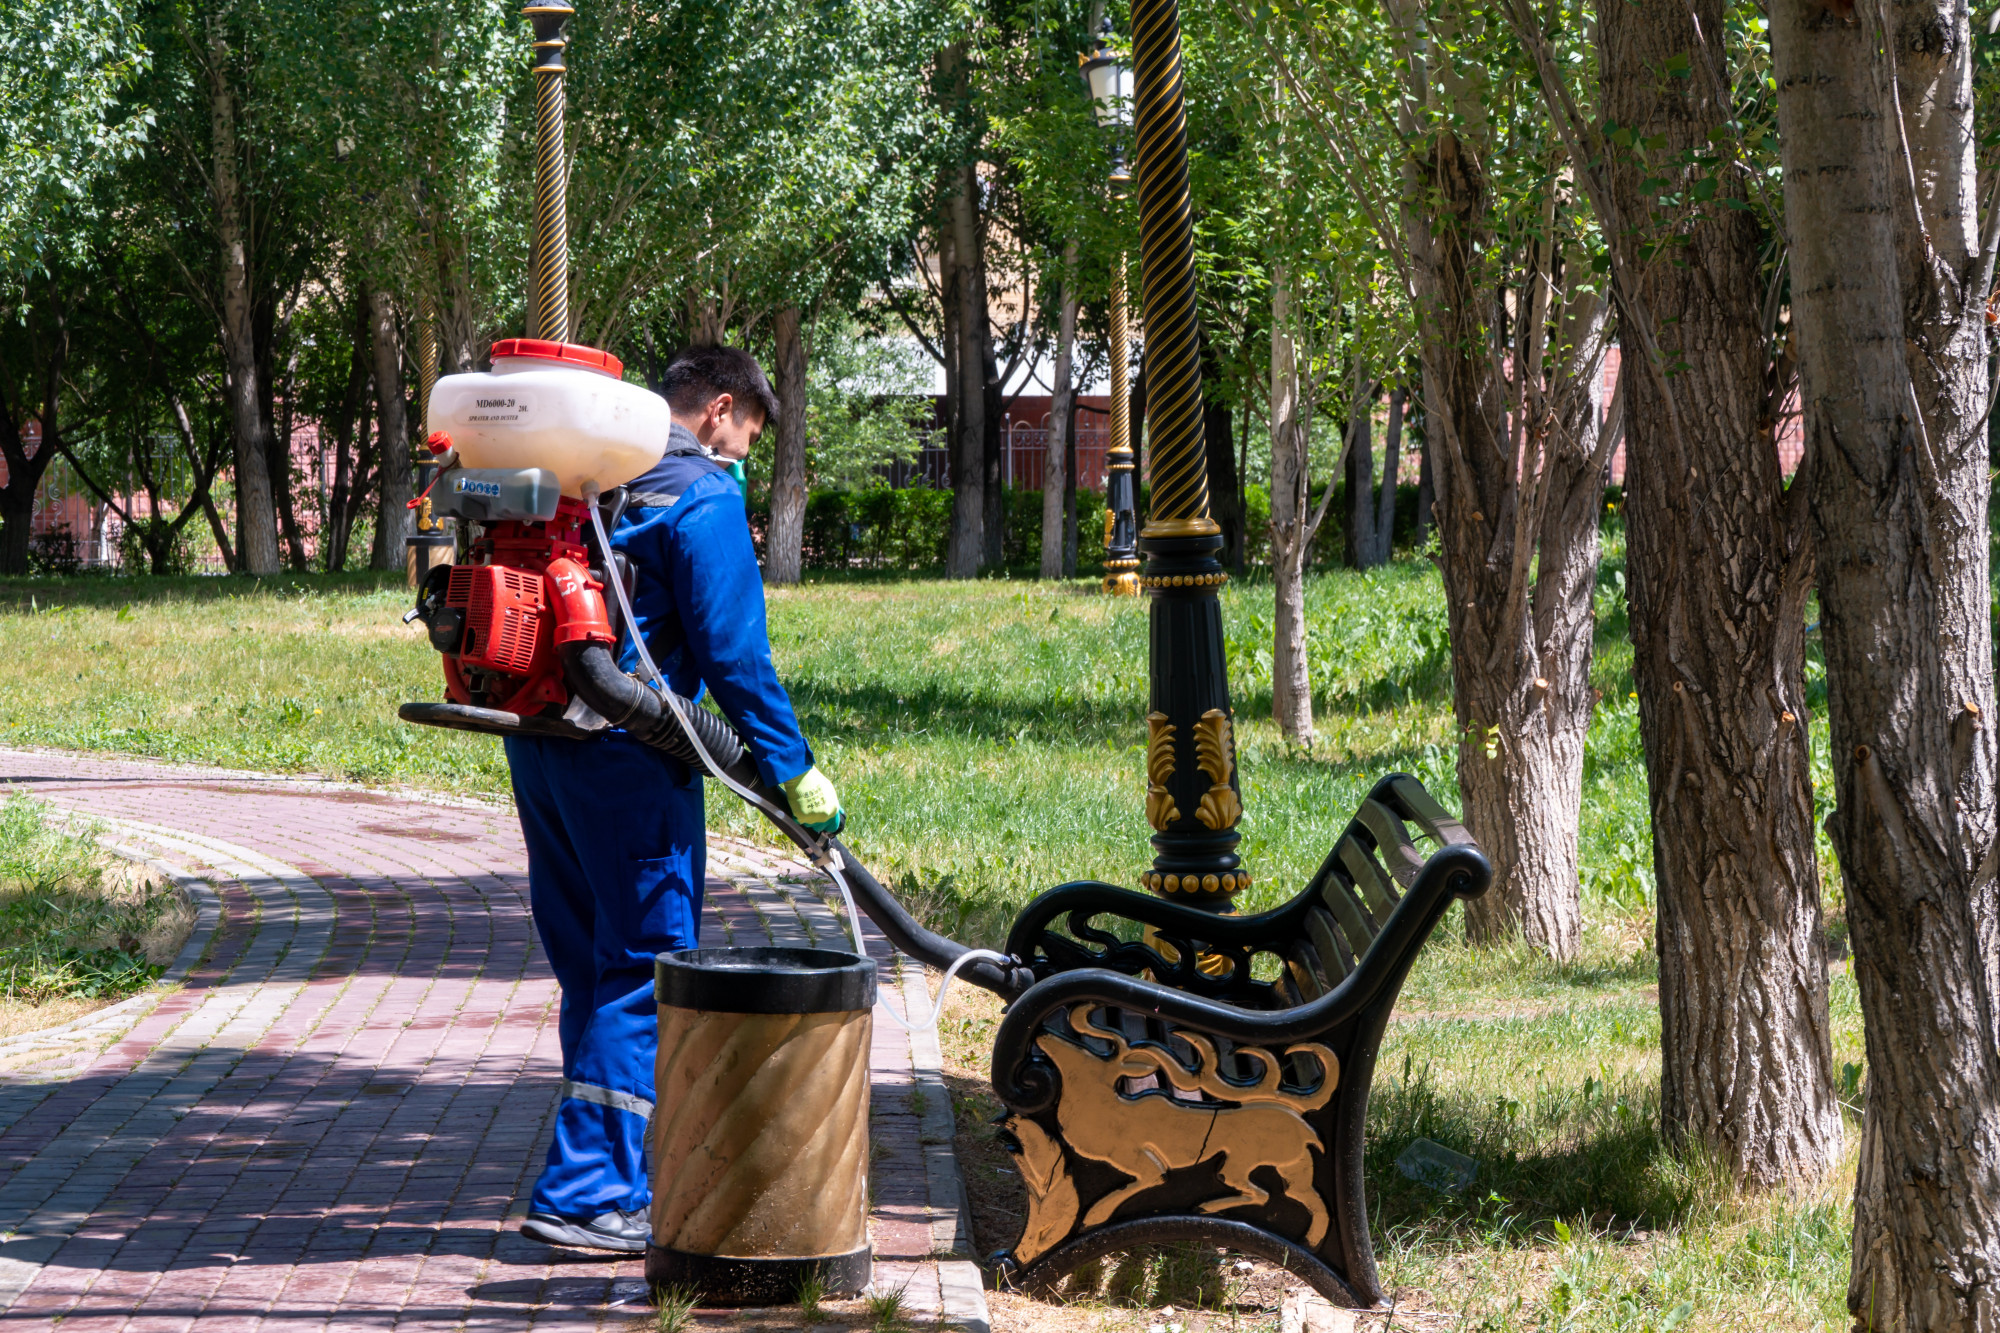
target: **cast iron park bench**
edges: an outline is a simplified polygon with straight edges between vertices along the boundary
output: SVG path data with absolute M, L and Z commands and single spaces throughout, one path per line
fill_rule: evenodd
M 1034 898 L 1012 928 L 1004 954 L 966 959 L 967 948 L 924 928 L 836 837 L 810 833 L 786 816 L 778 793 L 752 790 L 759 781 L 741 741 L 713 714 L 682 704 L 713 765 L 844 886 L 897 949 L 934 968 L 962 967 L 964 978 L 1011 1001 L 995 1038 L 991 1083 L 1006 1108 L 1001 1131 L 1018 1156 L 1030 1206 L 1021 1238 L 997 1259 L 1002 1278 L 1032 1291 L 1049 1291 L 1077 1266 L 1113 1252 L 1180 1240 L 1225 1246 L 1278 1263 L 1340 1305 L 1370 1307 L 1383 1301 L 1367 1225 L 1362 1155 L 1369 1085 L 1389 1013 L 1415 956 L 1454 898 L 1475 898 L 1490 887 L 1491 866 L 1468 832 L 1411 777 L 1393 773 L 1376 783 L 1305 890 L 1281 908 L 1252 916 L 1220 915 L 1096 881 L 1065 884 Z
M 1469 833 L 1412 778 L 1398 773 L 1378 781 L 1306 889 L 1283 907 L 1254 916 L 1221 916 L 1099 882 L 1070 883 L 1034 899 L 1013 927 L 1006 950 L 1037 978 L 1010 1005 L 994 1042 L 992 1085 L 1006 1108 L 1002 1137 L 1016 1153 L 1028 1194 L 1027 1223 L 1013 1249 L 997 1257 L 1005 1281 L 1046 1294 L 1077 1266 L 1120 1250 L 1181 1240 L 1224 1246 L 1278 1263 L 1337 1304 L 1363 1308 L 1383 1301 L 1370 1240 L 1362 1171 L 1367 1094 L 1387 1019 L 1414 957 L 1454 898 L 1476 897 L 1490 886 L 1491 867 Z

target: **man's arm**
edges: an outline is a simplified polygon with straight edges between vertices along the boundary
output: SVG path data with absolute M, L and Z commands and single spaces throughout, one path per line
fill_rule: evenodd
M 674 567 L 671 581 L 691 660 L 722 710 L 753 747 L 761 776 L 776 787 L 812 769 L 814 760 L 771 659 L 762 582 L 739 491 L 720 473 L 697 483 L 682 496 L 674 516 L 675 539 L 667 544 Z

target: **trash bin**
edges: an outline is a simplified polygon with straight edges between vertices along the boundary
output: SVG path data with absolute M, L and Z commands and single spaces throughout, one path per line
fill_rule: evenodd
M 456 536 L 451 530 L 436 530 L 429 532 L 415 534 L 406 538 L 406 575 L 411 588 L 421 587 L 430 571 L 438 567 L 452 565 L 456 556 Z
M 651 1147 L 653 1198 L 645 1274 L 653 1287 L 691 1286 L 710 1304 L 765 1306 L 792 1303 L 806 1278 L 817 1275 L 826 1296 L 857 1294 L 870 1281 L 872 1253 L 868 1236 L 869 1065 L 876 973 L 874 961 L 839 951 L 767 947 L 689 950 L 660 954 L 656 961 L 659 1040 Z
M 430 499 L 423 498 L 417 506 L 413 533 L 406 538 L 406 572 L 411 588 L 420 588 L 432 568 L 453 563 L 456 553 L 456 533 L 449 525 L 449 520 L 440 520 L 434 517 Z M 438 465 L 431 460 L 414 464 L 416 495 L 425 496 L 438 472 Z

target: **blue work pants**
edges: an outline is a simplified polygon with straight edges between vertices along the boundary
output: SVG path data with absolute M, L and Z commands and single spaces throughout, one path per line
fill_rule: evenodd
M 561 988 L 560 1038 L 564 1080 L 553 1142 L 530 1204 L 533 1210 L 586 1220 L 611 1210 L 639 1210 L 650 1202 L 645 1133 L 653 1107 L 657 1032 L 653 959 L 659 952 L 696 947 L 705 871 L 705 834 L 702 785 L 680 762 L 620 732 L 596 740 L 508 737 L 505 744 L 528 857 L 531 905 L 538 933 Z

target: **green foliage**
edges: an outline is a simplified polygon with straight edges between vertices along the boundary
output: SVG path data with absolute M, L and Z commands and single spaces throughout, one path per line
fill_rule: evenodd
M 21 0 L 0 17 L 0 107 L 5 109 L 6 125 L 0 148 L 0 274 L 46 263 L 52 251 L 76 252 L 82 239 L 78 224 L 88 215 L 95 181 L 118 162 L 141 150 L 151 127 L 151 112 L 141 106 L 121 105 L 121 99 L 150 56 L 130 8 L 113 0 Z
M 928 366 L 920 363 L 921 354 L 906 344 L 869 337 L 854 321 L 837 311 L 825 314 L 809 329 L 806 460 L 808 489 L 862 490 L 877 484 L 890 465 L 912 461 L 920 454 L 933 403 L 926 395 L 930 379 Z M 758 438 L 747 466 L 753 480 L 771 476 L 776 432 L 768 429 Z

